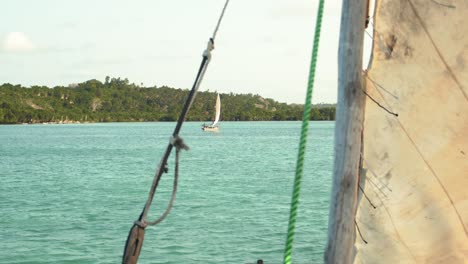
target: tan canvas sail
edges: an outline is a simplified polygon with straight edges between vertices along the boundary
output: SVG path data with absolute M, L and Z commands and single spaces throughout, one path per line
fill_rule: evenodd
M 365 77 L 367 91 L 363 132 L 362 169 L 360 175 L 360 193 L 356 222 L 362 237 L 356 232 L 356 252 L 355 263 L 468 263 L 468 0 L 379 0 L 376 5 L 374 17 L 374 44 L 371 65 Z

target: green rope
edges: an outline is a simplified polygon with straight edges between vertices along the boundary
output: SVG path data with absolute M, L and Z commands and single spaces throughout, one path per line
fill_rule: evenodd
M 299 200 L 300 191 L 302 174 L 303 174 L 304 157 L 307 138 L 309 121 L 310 117 L 313 88 L 318 50 L 322 18 L 323 14 L 324 0 L 320 0 L 318 10 L 314 38 L 312 57 L 311 62 L 307 89 L 306 100 L 304 107 L 303 119 L 301 133 L 297 163 L 294 183 L 294 187 L 289 218 L 288 231 L 284 257 L 284 264 L 291 264 L 292 251 L 297 211 Z

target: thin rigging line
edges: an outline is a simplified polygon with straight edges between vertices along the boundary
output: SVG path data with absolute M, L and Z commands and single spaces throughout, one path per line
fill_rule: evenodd
M 355 225 L 360 236 L 360 237 L 365 244 L 368 244 L 368 242 L 364 239 L 357 223 L 355 219 Z
M 359 186 L 358 184 L 359 188 L 363 194 L 364 196 L 373 208 L 375 209 L 377 208 L 372 202 L 366 194 L 360 184 Z
M 226 0 L 225 4 L 223 8 L 220 16 L 217 23 L 217 26 L 216 26 L 212 36 L 213 41 L 215 38 L 221 23 L 223 17 L 226 9 L 229 2 L 229 0 Z
M 441 6 L 449 8 L 457 8 L 453 5 L 445 4 L 438 2 L 434 0 L 430 0 L 433 2 Z
M 381 108 L 387 112 L 388 113 L 395 116 L 396 117 L 398 117 L 398 113 L 395 113 L 389 110 L 385 107 L 382 105 L 367 93 L 365 90 L 361 89 L 363 93 L 367 96 L 375 103 Z
M 383 187 L 387 188 L 391 193 L 392 191 L 392 189 L 387 186 L 383 181 L 379 179 L 377 175 L 372 169 L 369 165 L 369 161 L 368 163 L 364 158 L 362 153 L 361 152 L 361 156 L 364 161 L 367 165 L 367 169 L 370 171 L 374 178 L 375 177 L 381 184 L 382 182 Z
M 398 100 L 399 98 L 386 89 L 381 85 L 371 78 L 370 77 L 367 72 L 365 75 L 365 77 L 368 79 L 374 84 L 374 87 L 379 88 L 386 92 L 387 93 L 395 99 Z
M 377 184 L 373 182 L 373 181 L 370 177 L 366 177 L 365 181 L 366 180 L 368 180 L 371 184 L 372 185 L 386 198 L 388 196 L 382 191 L 381 187 L 377 186 Z

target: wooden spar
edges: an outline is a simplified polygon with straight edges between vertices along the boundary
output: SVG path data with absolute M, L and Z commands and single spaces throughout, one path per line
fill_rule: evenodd
M 362 63 L 364 30 L 366 17 L 367 0 L 343 0 L 338 58 L 338 95 L 335 134 L 335 156 L 333 177 L 332 194 L 330 208 L 327 246 L 325 254 L 325 262 L 342 264 L 353 263 L 354 259 L 355 225 L 355 216 L 358 198 L 358 184 L 359 164 L 361 149 L 361 134 L 363 126 L 365 95 L 361 90 L 365 88 L 362 78 Z

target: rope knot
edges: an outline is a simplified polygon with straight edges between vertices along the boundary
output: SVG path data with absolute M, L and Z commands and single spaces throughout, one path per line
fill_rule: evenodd
M 184 142 L 182 138 L 177 135 L 171 137 L 170 142 L 176 149 L 177 150 L 179 151 L 180 149 L 189 150 L 189 148 Z
M 144 229 L 144 228 L 148 227 L 146 226 L 148 225 L 146 221 L 142 220 L 143 221 L 135 221 L 134 224 Z

